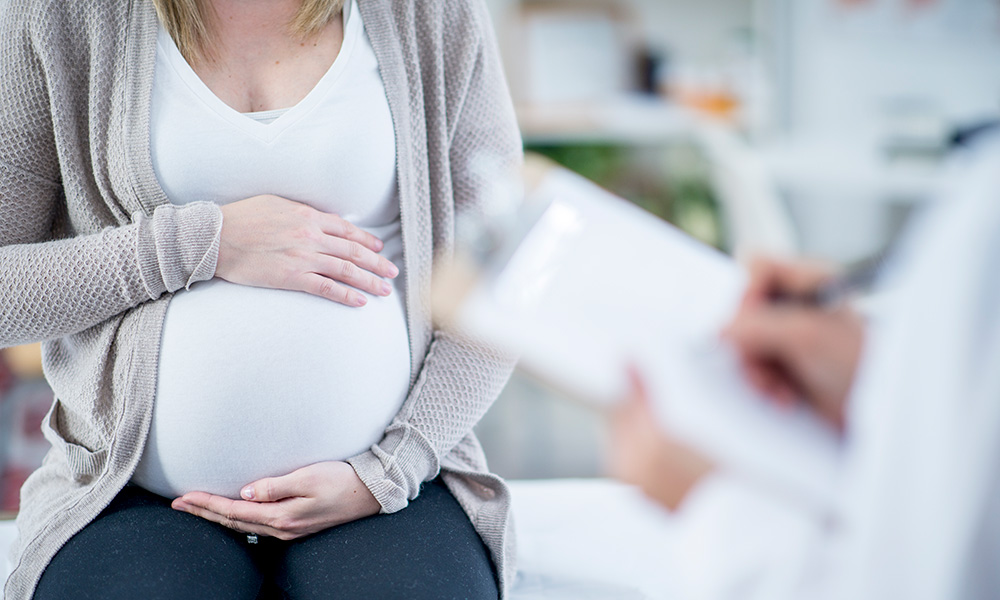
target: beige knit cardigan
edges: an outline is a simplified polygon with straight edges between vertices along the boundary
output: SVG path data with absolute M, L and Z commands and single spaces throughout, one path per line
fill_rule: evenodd
M 57 398 L 42 427 L 54 448 L 22 488 L 19 536 L 10 555 L 14 569 L 4 591 L 10 600 L 30 597 L 44 568 L 64 543 L 101 512 L 131 478 L 147 436 L 155 393 L 160 335 L 170 293 L 214 275 L 222 217 L 214 203 L 171 206 L 157 182 L 150 161 L 149 132 L 157 21 L 151 0 L 5 0 L 0 6 L 0 347 L 43 340 L 45 372 Z M 495 164 L 515 166 L 521 159 L 521 145 L 489 18 L 482 0 L 357 0 L 382 72 L 395 129 L 406 282 L 406 302 L 411 359 L 411 390 L 379 444 L 349 460 L 386 512 L 401 511 L 439 471 L 490 550 L 504 588 L 514 578 L 509 493 L 501 479 L 487 472 L 483 452 L 471 431 L 506 382 L 513 361 L 486 347 L 459 340 L 432 327 L 429 300 L 433 257 L 452 252 L 455 221 L 488 213 L 488 184 L 471 165 L 485 155 Z

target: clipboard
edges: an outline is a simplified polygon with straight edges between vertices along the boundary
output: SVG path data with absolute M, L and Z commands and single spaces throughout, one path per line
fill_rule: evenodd
M 443 327 L 499 345 L 520 356 L 520 368 L 571 396 L 599 408 L 608 408 L 628 393 L 628 367 L 637 366 L 646 379 L 661 424 L 676 437 L 698 448 L 717 463 L 812 508 L 826 507 L 836 494 L 842 447 L 835 433 L 804 408 L 781 408 L 758 394 L 744 379 L 734 353 L 719 340 L 719 332 L 736 311 L 746 284 L 746 272 L 735 261 L 629 202 L 606 191 L 578 175 L 540 159 L 531 158 L 525 168 L 525 199 L 516 217 L 505 224 L 505 231 L 484 253 L 460 253 L 435 286 L 435 312 L 446 317 Z
M 627 392 L 626 368 L 637 360 L 637 347 L 645 340 L 701 336 L 718 329 L 736 307 L 745 284 L 744 270 L 724 254 L 697 241 L 666 222 L 569 171 L 533 156 L 527 160 L 525 171 L 525 199 L 516 215 L 488 252 L 479 255 L 461 254 L 435 283 L 434 311 L 446 327 L 461 330 L 519 353 L 522 366 L 553 385 L 588 401 L 605 404 Z

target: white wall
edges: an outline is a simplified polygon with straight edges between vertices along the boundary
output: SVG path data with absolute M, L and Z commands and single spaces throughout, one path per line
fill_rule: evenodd
M 1000 112 L 1000 3 L 993 0 L 939 0 L 933 12 L 907 13 L 903 0 L 871 0 L 869 9 L 847 12 L 830 0 L 778 0 L 789 14 L 790 33 L 789 94 L 789 120 L 794 129 L 824 133 L 845 131 L 878 136 L 887 112 L 900 99 L 916 100 L 951 122 L 960 122 Z
M 643 35 L 653 46 L 671 49 L 679 65 L 711 66 L 723 63 L 731 52 L 736 33 L 755 24 L 765 29 L 764 43 L 779 55 L 774 60 L 774 73 L 778 78 L 776 97 L 783 120 L 796 129 L 823 133 L 860 132 L 877 135 L 885 108 L 900 99 L 919 100 L 938 110 L 945 119 L 963 121 L 1000 111 L 1000 0 L 937 0 L 935 12 L 904 18 L 906 0 L 868 0 L 863 10 L 844 10 L 836 0 L 605 0 L 628 7 L 635 14 Z M 494 15 L 502 41 L 512 42 L 505 26 L 520 0 L 486 0 Z
M 643 36 L 657 47 L 673 50 L 684 62 L 715 62 L 724 57 L 727 44 L 734 30 L 748 28 L 752 23 L 752 0 L 607 0 L 629 8 L 635 14 Z M 494 21 L 500 27 L 511 10 L 515 9 L 520 0 L 486 0 L 494 16 Z M 569 4 L 574 0 L 566 0 Z
M 747 29 L 752 23 L 752 1 L 746 0 L 629 0 L 642 20 L 645 33 L 648 39 L 661 46 L 674 48 L 681 59 L 701 63 L 715 63 L 726 58 L 726 53 L 734 31 Z
M 943 173 L 943 167 L 915 153 L 905 160 L 887 149 L 934 147 L 953 127 L 1000 115 L 1000 0 L 934 0 L 926 11 L 914 11 L 909 0 L 869 0 L 851 8 L 839 0 L 757 0 L 758 18 L 772 51 L 771 68 L 776 77 L 777 122 L 782 125 L 772 145 L 779 149 L 779 183 L 797 218 L 806 253 L 836 260 L 854 260 L 871 254 L 885 244 L 903 202 L 919 202 L 935 197 L 933 181 Z

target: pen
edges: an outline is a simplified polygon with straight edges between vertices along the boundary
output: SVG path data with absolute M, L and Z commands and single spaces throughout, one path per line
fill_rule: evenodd
M 882 252 L 871 258 L 860 261 L 851 266 L 843 273 L 831 279 L 812 292 L 804 294 L 794 294 L 782 291 L 774 292 L 770 297 L 771 301 L 777 303 L 794 303 L 828 309 L 835 308 L 854 293 L 870 289 L 879 278 L 886 262 L 886 253 Z

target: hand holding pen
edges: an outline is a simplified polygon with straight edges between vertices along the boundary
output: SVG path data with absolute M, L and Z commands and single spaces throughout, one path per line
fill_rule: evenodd
M 844 429 L 847 398 L 854 380 L 863 339 L 864 325 L 859 315 L 849 308 L 843 300 L 849 293 L 873 279 L 875 269 L 869 264 L 836 277 L 831 269 L 815 264 L 757 260 L 750 267 L 750 280 L 739 310 L 723 334 L 740 355 L 743 369 L 752 385 L 778 402 L 786 404 L 805 402 L 822 418 L 839 431 Z M 633 371 L 631 392 L 617 408 L 614 415 L 608 464 L 611 474 L 622 481 L 639 486 L 648 496 L 671 510 L 678 508 L 698 483 L 718 467 L 711 459 L 661 428 L 641 379 Z
M 875 265 L 866 265 L 838 278 L 830 269 L 811 263 L 791 263 L 760 259 L 750 266 L 750 281 L 738 312 L 723 334 L 740 355 L 742 367 L 750 383 L 763 393 L 784 404 L 804 402 L 813 408 L 819 416 L 838 429 L 843 429 L 847 398 L 852 387 L 864 337 L 864 321 L 842 300 L 848 292 L 872 277 L 876 269 Z

